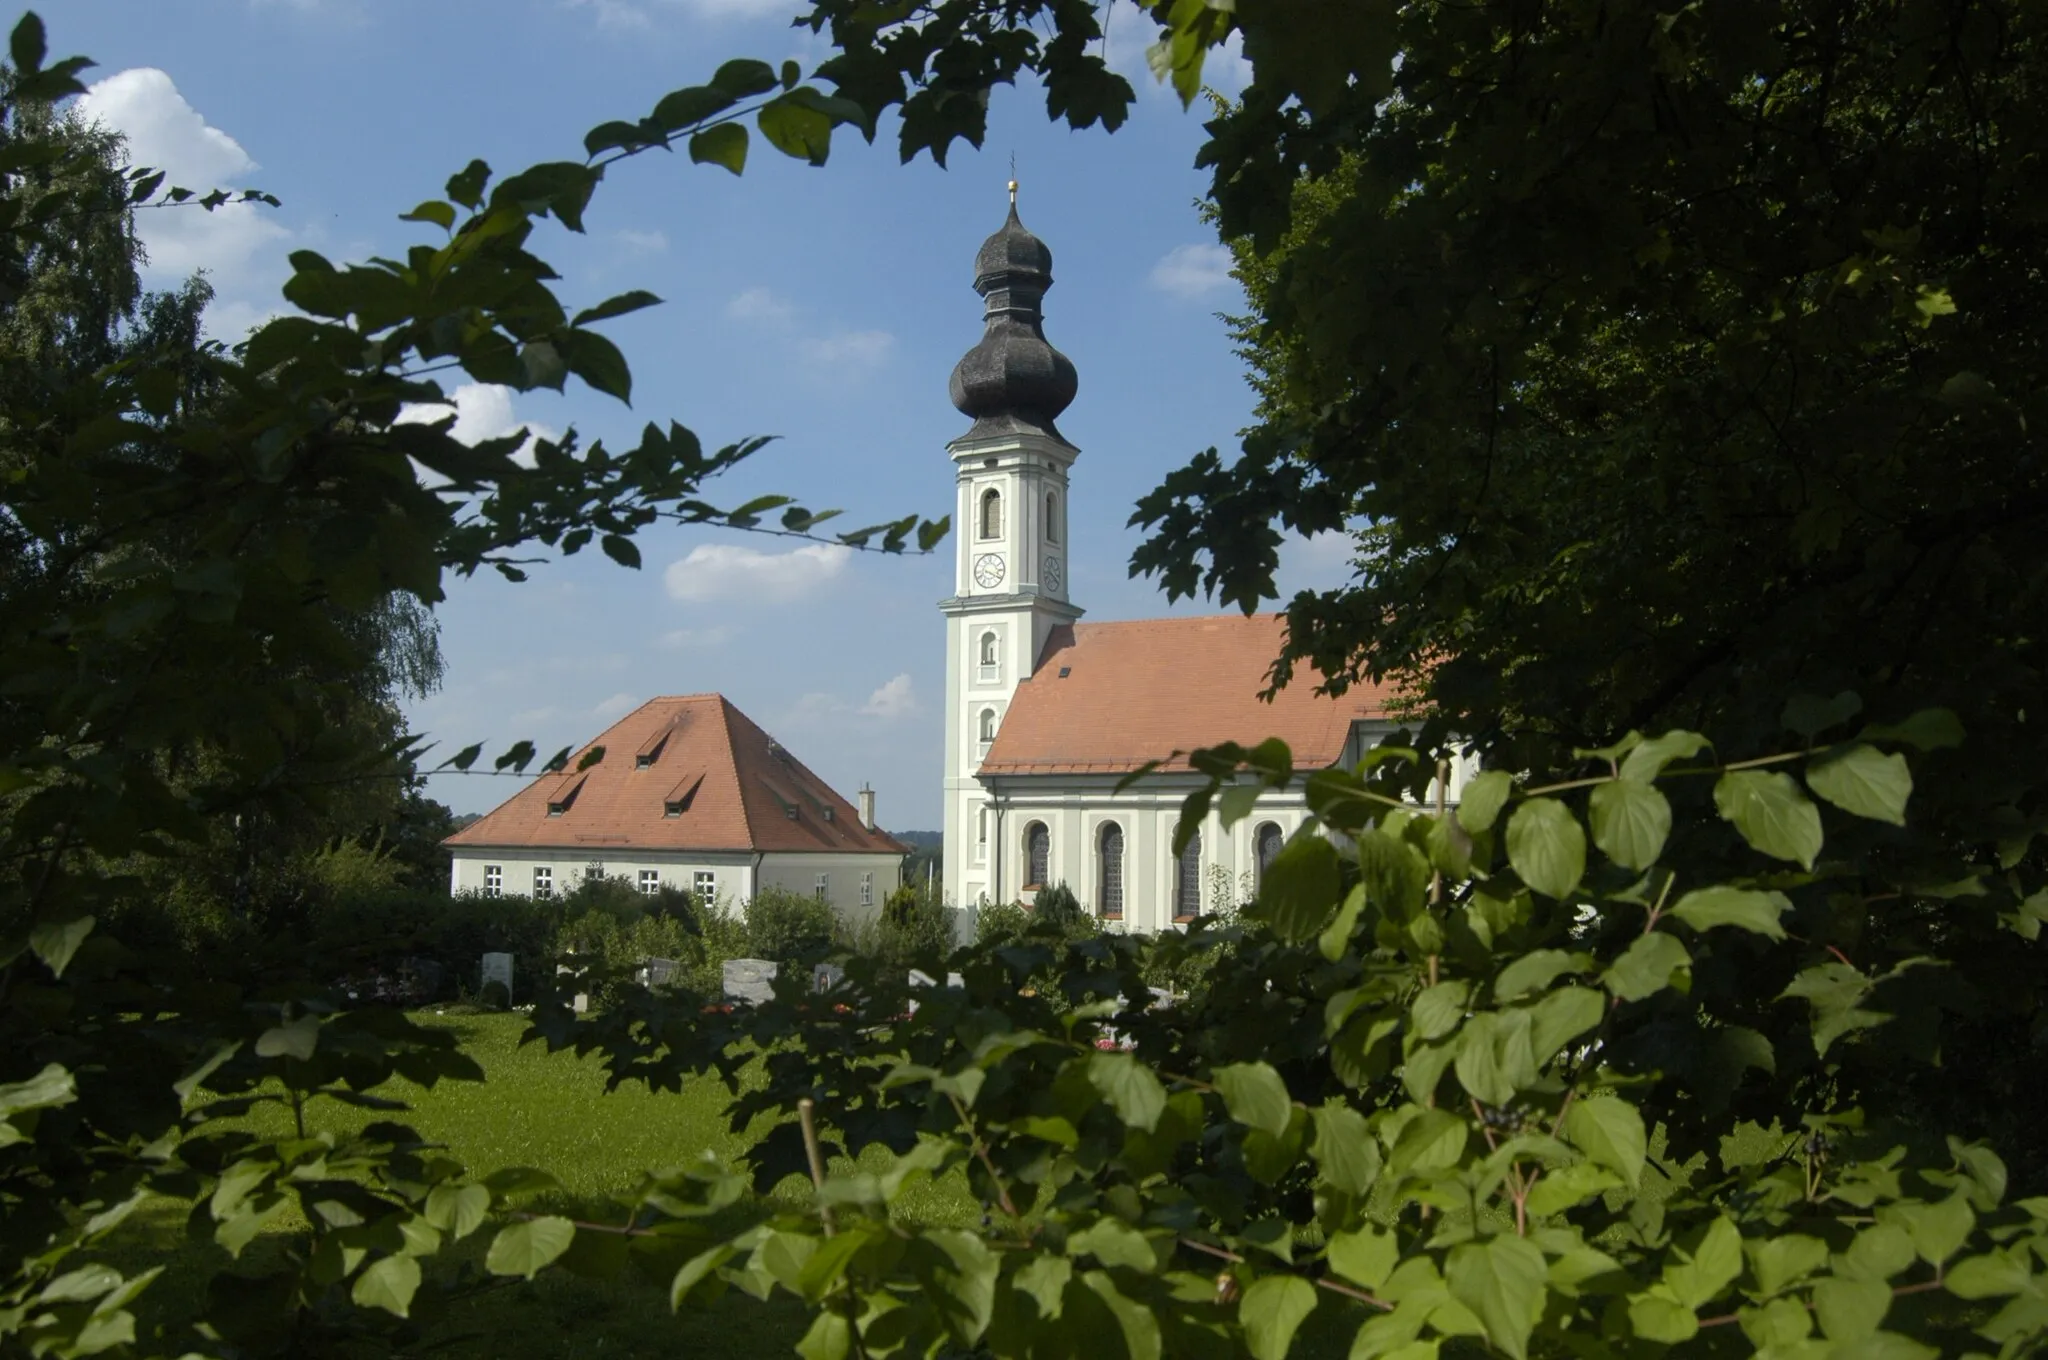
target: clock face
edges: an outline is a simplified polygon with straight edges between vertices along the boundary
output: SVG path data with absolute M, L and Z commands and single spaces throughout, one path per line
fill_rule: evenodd
M 985 589 L 991 589 L 997 586 L 1003 581 L 1005 574 L 1005 565 L 1002 555 L 994 553 L 984 553 L 975 559 L 973 573 L 976 584 Z
M 1062 582 L 1062 567 L 1058 557 L 1049 555 L 1045 558 L 1042 575 L 1044 583 L 1052 590 L 1060 590 Z

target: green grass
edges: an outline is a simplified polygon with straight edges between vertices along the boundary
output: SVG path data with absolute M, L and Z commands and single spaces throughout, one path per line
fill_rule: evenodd
M 376 1092 L 411 1105 L 407 1115 L 375 1113 L 324 1100 L 307 1107 L 308 1132 L 347 1132 L 375 1119 L 401 1118 L 480 1176 L 507 1166 L 533 1166 L 552 1172 L 563 1184 L 564 1211 L 584 1215 L 623 1216 L 610 1202 L 633 1191 L 643 1172 L 684 1165 L 710 1152 L 730 1162 L 771 1126 L 765 1118 L 738 1135 L 728 1129 L 725 1088 L 715 1081 L 686 1082 L 682 1093 L 651 1093 L 638 1084 L 607 1093 L 599 1062 L 517 1043 L 527 1021 L 517 1015 L 438 1016 L 425 1012 L 414 1019 L 453 1031 L 487 1074 L 485 1082 L 443 1082 L 429 1090 L 399 1079 Z M 552 1270 L 531 1283 L 516 1282 L 455 1305 L 433 1326 L 433 1339 L 463 1338 L 450 1353 L 506 1360 L 554 1360 L 558 1357 L 702 1356 L 710 1360 L 791 1354 L 809 1319 L 800 1306 L 783 1296 L 765 1305 L 739 1295 L 672 1315 L 665 1286 L 631 1274 L 615 1280 L 588 1280 Z M 232 1264 L 217 1247 L 185 1236 L 187 1205 L 159 1203 L 135 1219 L 119 1263 L 128 1269 L 162 1263 L 167 1273 L 143 1300 L 142 1321 L 166 1324 L 192 1311 L 188 1301 L 214 1273 Z M 913 1189 L 902 1208 L 925 1220 L 972 1221 L 978 1211 L 958 1180 Z M 253 1274 L 305 1226 L 294 1216 L 281 1216 L 233 1269 Z M 290 1132 L 289 1112 L 268 1105 L 248 1120 L 251 1130 L 274 1136 Z M 453 1257 L 480 1263 L 488 1227 Z M 802 1198 L 807 1187 L 793 1176 L 776 1188 L 777 1197 Z M 170 1335 L 166 1343 L 187 1344 L 192 1338 Z

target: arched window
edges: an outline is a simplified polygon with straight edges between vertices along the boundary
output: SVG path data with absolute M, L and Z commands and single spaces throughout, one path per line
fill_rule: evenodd
M 997 664 L 997 650 L 998 646 L 997 635 L 993 632 L 985 632 L 980 639 L 980 665 L 991 668 Z
M 1200 913 L 1200 881 L 1202 840 L 1200 832 L 1195 831 L 1177 861 L 1173 895 L 1174 919 L 1188 920 Z
M 1119 824 L 1110 822 L 1103 825 L 1099 833 L 1099 867 L 1097 899 L 1101 916 L 1107 918 L 1121 918 L 1123 914 L 1124 888 L 1124 835 Z
M 985 744 L 993 741 L 996 729 L 996 713 L 993 708 L 981 710 L 979 721 L 979 740 Z
M 1045 533 L 1049 543 L 1060 543 L 1061 529 L 1057 493 L 1048 492 L 1046 496 L 1045 509 Z
M 1049 877 L 1050 841 L 1049 831 L 1044 823 L 1035 821 L 1027 826 L 1024 836 L 1026 875 L 1025 889 L 1034 889 L 1045 885 Z
M 1002 531 L 1002 514 L 1001 493 L 992 487 L 983 493 L 980 503 L 979 536 L 984 539 L 1000 538 Z
M 1276 823 L 1267 822 L 1259 825 L 1255 833 L 1254 847 L 1260 885 L 1262 885 L 1267 870 L 1284 843 L 1283 833 Z

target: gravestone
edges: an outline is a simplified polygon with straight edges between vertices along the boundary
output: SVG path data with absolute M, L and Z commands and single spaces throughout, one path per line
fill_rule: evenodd
M 927 988 L 937 985 L 935 979 L 921 970 L 913 968 L 908 973 L 908 986 L 915 988 Z
M 678 961 L 669 958 L 647 957 L 638 971 L 637 979 L 642 986 L 652 988 L 667 985 L 680 967 Z
M 770 960 L 743 958 L 725 961 L 722 970 L 722 990 L 726 1001 L 752 1005 L 767 1002 L 773 998 L 773 982 L 778 972 L 778 965 Z
M 586 991 L 573 994 L 571 1001 L 572 1011 L 577 1014 L 587 1013 L 589 1008 L 589 995 Z M 558 979 L 564 975 L 573 975 L 575 971 L 568 966 L 558 964 L 556 971 Z
M 490 952 L 482 955 L 479 988 L 480 992 L 494 982 L 502 983 L 506 991 L 507 1005 L 511 1004 L 513 993 L 513 954 L 501 952 Z
M 1171 1008 L 1176 999 L 1175 994 L 1167 989 L 1149 986 L 1148 990 L 1153 998 L 1148 1009 L 1164 1009 Z
M 829 963 L 820 963 L 814 966 L 812 980 L 813 990 L 819 992 L 828 991 L 837 986 L 844 980 L 845 974 L 844 969 L 837 965 Z
M 946 976 L 946 986 L 956 988 L 964 988 L 964 976 L 957 972 L 949 972 Z

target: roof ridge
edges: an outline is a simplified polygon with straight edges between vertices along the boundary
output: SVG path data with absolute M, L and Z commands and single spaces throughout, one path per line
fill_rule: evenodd
M 730 780 L 731 791 L 737 802 L 738 813 L 747 845 L 759 846 L 760 838 L 748 809 L 739 766 L 739 756 L 735 744 L 732 717 L 737 716 L 743 721 L 750 721 L 720 692 L 710 697 L 716 698 L 717 720 L 721 730 L 719 773 Z M 706 779 L 711 776 L 707 769 Z

